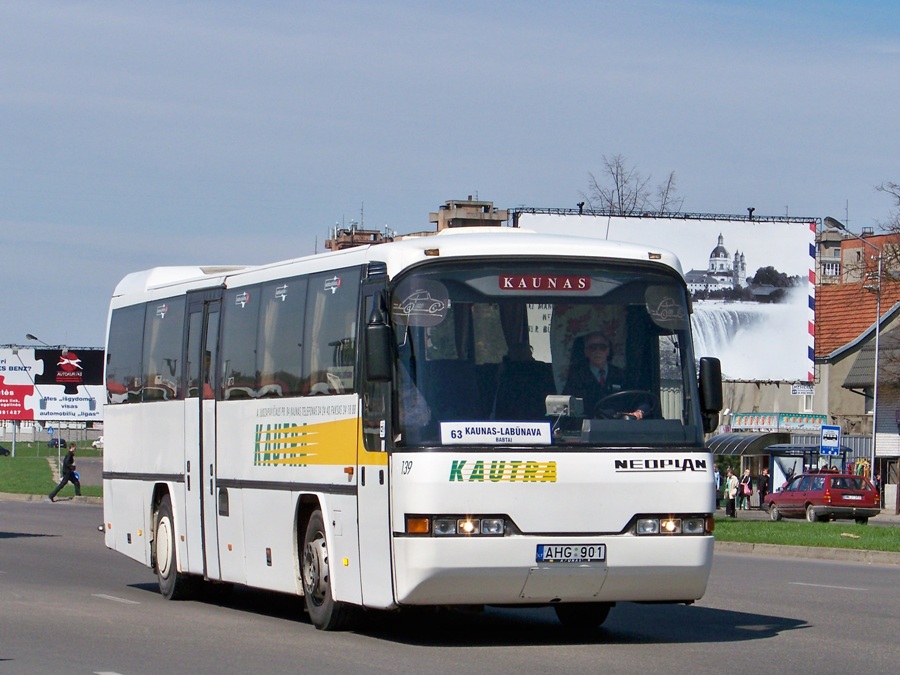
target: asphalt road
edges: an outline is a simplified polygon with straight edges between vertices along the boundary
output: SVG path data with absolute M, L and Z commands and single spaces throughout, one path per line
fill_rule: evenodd
M 102 517 L 100 506 L 71 501 L 58 504 L 0 500 L 0 673 L 190 673 L 503 673 L 518 672 L 599 673 L 710 673 L 789 672 L 793 674 L 832 672 L 894 673 L 900 658 L 900 589 L 897 566 L 830 562 L 717 553 L 707 595 L 693 607 L 619 604 L 601 630 L 579 637 L 564 631 L 549 610 L 488 610 L 480 615 L 457 612 L 400 615 L 372 613 L 357 633 L 321 633 L 310 625 L 298 598 L 238 588 L 231 596 L 172 603 L 160 598 L 152 571 L 106 548 L 97 529 Z

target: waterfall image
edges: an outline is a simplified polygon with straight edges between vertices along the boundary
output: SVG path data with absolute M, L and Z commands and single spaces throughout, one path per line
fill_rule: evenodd
M 788 372 L 798 381 L 806 379 L 808 364 L 806 357 L 808 349 L 806 294 L 798 288 L 789 295 L 788 302 L 776 304 L 745 302 L 695 301 L 692 322 L 695 356 L 714 356 L 721 360 L 723 376 L 733 380 L 783 380 Z

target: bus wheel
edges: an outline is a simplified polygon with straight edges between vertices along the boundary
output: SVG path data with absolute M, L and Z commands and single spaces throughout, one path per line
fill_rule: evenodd
M 348 628 L 353 619 L 354 607 L 334 600 L 332 594 L 330 570 L 330 556 L 325 535 L 324 519 L 321 510 L 316 510 L 311 516 L 306 532 L 302 551 L 301 566 L 305 605 L 314 626 L 321 630 L 343 630 Z
M 558 619 L 566 628 L 582 630 L 594 628 L 601 626 L 607 618 L 612 607 L 612 603 L 567 603 L 554 605 L 554 609 Z
M 157 510 L 152 551 L 154 565 L 157 573 L 158 582 L 161 594 L 167 599 L 173 600 L 186 598 L 190 593 L 190 580 L 188 576 L 177 572 L 177 558 L 175 532 L 170 497 L 166 494 L 162 499 Z

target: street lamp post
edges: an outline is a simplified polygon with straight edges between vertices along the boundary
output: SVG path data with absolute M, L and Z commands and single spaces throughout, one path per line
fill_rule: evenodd
M 848 230 L 844 224 L 833 218 L 827 216 L 824 220 L 825 226 L 845 233 L 856 239 L 875 250 L 878 254 L 873 258 L 877 261 L 876 300 L 875 343 L 874 347 L 875 351 L 873 382 L 873 417 L 871 455 L 871 462 L 870 466 L 871 476 L 874 480 L 875 470 L 877 429 L 878 409 L 878 393 L 879 359 L 880 352 L 879 347 L 881 315 L 882 267 L 883 258 L 882 248 L 868 241 L 863 237 Z
M 30 333 L 26 333 L 26 339 L 38 342 L 45 346 L 45 347 L 52 348 L 50 345 L 36 336 Z M 57 446 L 58 462 L 58 466 L 61 466 L 61 450 L 58 444 Z M 46 405 L 46 401 L 41 393 L 41 406 L 42 408 Z M 61 350 L 65 353 L 66 349 L 64 346 Z M 37 389 L 37 386 L 35 382 L 35 389 Z M 60 439 L 62 435 L 60 432 Z M 40 393 L 39 389 L 38 391 L 39 395 Z M 33 377 L 32 380 L 34 382 Z

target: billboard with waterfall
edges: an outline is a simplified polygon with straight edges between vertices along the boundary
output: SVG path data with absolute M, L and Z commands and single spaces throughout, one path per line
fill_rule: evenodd
M 692 324 L 696 356 L 713 356 L 721 359 L 724 378 L 734 381 L 812 382 L 814 377 L 815 218 L 753 217 L 689 214 L 658 217 L 608 215 L 556 209 L 513 209 L 513 223 L 520 228 L 555 234 L 585 236 L 648 245 L 648 251 L 666 249 L 678 255 L 693 299 Z

